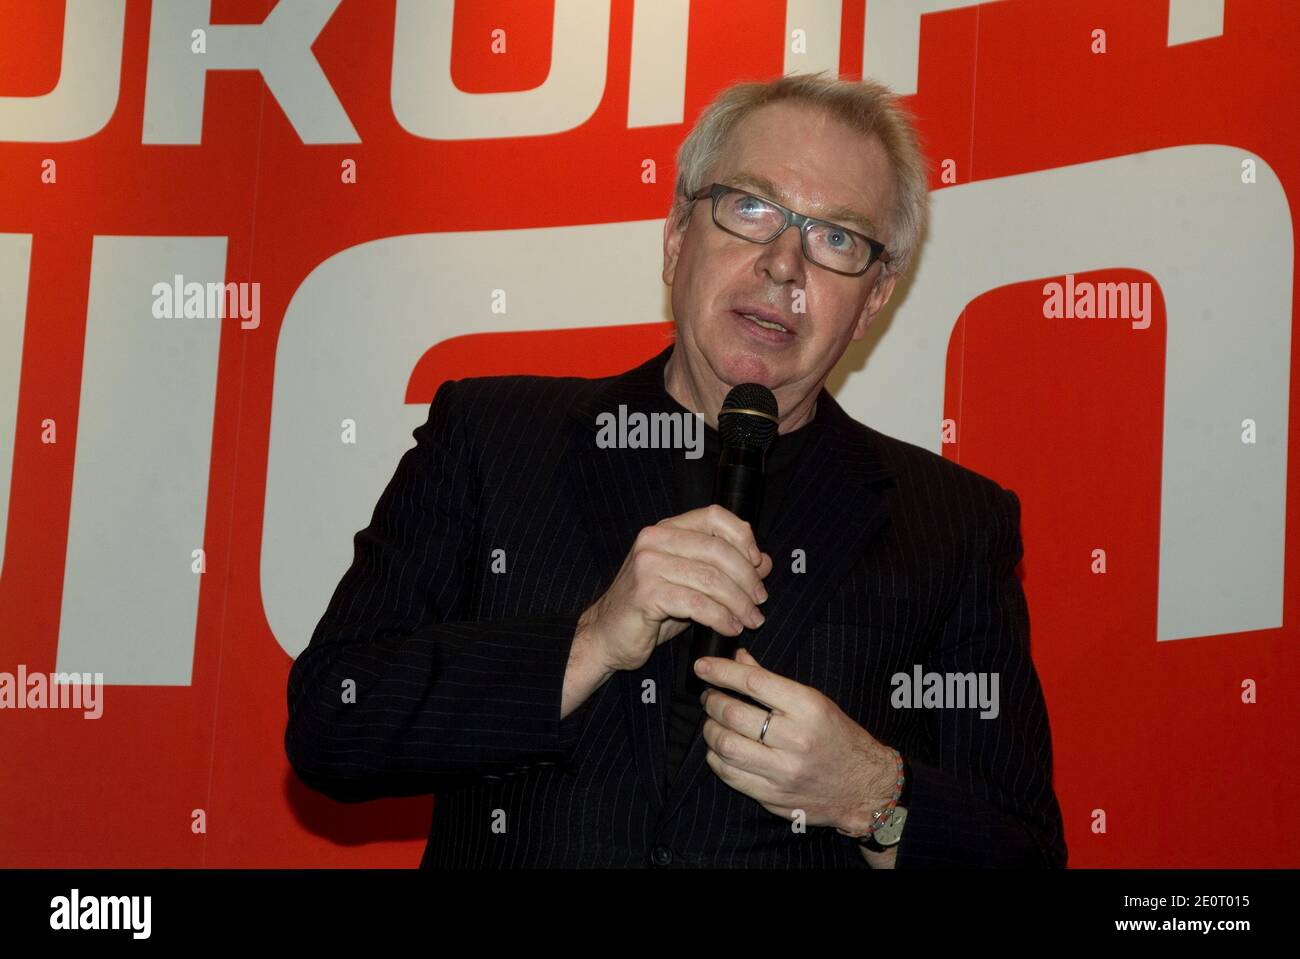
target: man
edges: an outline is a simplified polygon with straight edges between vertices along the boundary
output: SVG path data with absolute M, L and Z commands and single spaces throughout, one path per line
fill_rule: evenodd
M 675 204 L 664 226 L 664 273 L 677 325 L 676 343 L 630 372 L 605 379 L 494 377 L 444 382 L 355 547 L 355 558 L 290 676 L 286 754 L 304 782 L 340 800 L 437 792 L 424 866 L 729 866 L 882 868 L 957 865 L 1064 866 L 1065 854 L 1045 706 L 1029 653 L 1027 605 L 1014 571 L 1021 554 L 1018 498 L 986 478 L 851 420 L 823 385 L 850 342 L 861 339 L 914 254 L 926 217 L 927 172 L 909 121 L 883 86 L 804 76 L 730 87 L 706 110 L 679 152 Z M 779 435 L 769 455 L 763 514 L 753 527 L 708 502 L 719 408 L 734 384 L 763 383 L 779 400 Z M 708 456 L 689 461 L 680 449 L 606 448 L 596 442 L 599 417 L 626 411 L 704 415 Z M 934 673 L 996 695 L 979 703 L 899 694 L 901 680 Z M 691 628 L 739 636 L 737 658 L 688 660 Z M 692 673 L 712 687 L 696 696 Z

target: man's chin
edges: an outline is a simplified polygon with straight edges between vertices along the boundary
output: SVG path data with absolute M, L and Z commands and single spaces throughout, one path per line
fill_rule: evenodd
M 779 367 L 763 357 L 750 353 L 734 353 L 724 358 L 722 364 L 712 364 L 720 377 L 729 387 L 745 383 L 756 383 L 775 391 L 785 380 Z

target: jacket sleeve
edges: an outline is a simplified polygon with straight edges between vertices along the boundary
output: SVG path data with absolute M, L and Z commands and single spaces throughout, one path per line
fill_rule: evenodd
M 942 632 L 931 669 L 944 674 L 982 673 L 998 677 L 997 717 L 981 718 L 981 708 L 924 709 L 936 758 L 934 763 L 907 757 L 913 782 L 895 868 L 962 867 L 1061 868 L 1067 859 L 1060 810 L 1052 785 L 1052 750 L 1049 724 L 1041 686 L 1030 656 L 1028 608 L 1015 569 L 1024 552 L 1019 530 L 1020 503 L 1014 492 L 999 490 L 991 524 L 980 534 L 980 562 L 966 573 L 961 596 Z
M 354 536 L 354 559 L 338 585 L 307 646 L 290 668 L 287 691 L 288 714 L 284 742 L 289 763 L 305 784 L 337 800 L 349 802 L 438 791 L 464 784 L 471 777 L 511 776 L 533 766 L 568 762 L 586 711 L 582 706 L 560 720 L 563 679 L 579 614 L 530 616 L 485 622 L 455 619 L 477 558 L 473 555 L 478 492 L 462 408 L 463 383 L 445 382 L 436 392 L 425 423 L 413 432 L 417 444 L 402 456 L 366 527 Z

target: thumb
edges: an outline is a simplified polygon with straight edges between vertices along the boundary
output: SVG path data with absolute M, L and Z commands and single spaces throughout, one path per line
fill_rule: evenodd
M 756 666 L 760 665 L 748 651 L 748 650 L 742 647 L 737 650 L 736 656 L 736 660 L 743 663 Z

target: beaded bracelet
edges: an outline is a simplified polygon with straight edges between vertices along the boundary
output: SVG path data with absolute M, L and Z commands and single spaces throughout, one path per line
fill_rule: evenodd
M 886 822 L 888 818 L 885 814 L 892 812 L 901 797 L 905 783 L 904 762 L 901 753 L 891 747 L 886 747 L 894 754 L 896 766 L 896 779 L 892 796 L 887 805 L 875 811 L 873 815 L 872 822 L 865 833 L 860 836 L 854 836 L 838 827 L 837 831 L 846 836 L 860 839 L 872 836 L 876 830 Z M 885 819 L 880 818 L 885 815 Z
M 878 810 L 874 813 L 872 822 L 864 836 L 871 836 L 881 826 L 885 824 L 902 795 L 905 780 L 903 760 L 899 751 L 890 747 L 890 751 L 894 754 L 896 765 L 896 780 L 891 798 L 887 805 Z

